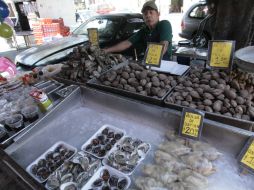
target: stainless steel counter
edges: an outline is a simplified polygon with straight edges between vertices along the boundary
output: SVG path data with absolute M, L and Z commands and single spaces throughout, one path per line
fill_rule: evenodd
M 153 154 L 158 144 L 165 140 L 164 134 L 168 129 L 177 128 L 180 123 L 180 113 L 173 110 L 136 101 L 92 89 L 82 87 L 75 91 L 55 108 L 49 115 L 38 123 L 25 134 L 5 150 L 15 161 L 25 168 L 33 161 L 57 141 L 64 141 L 80 149 L 82 144 L 88 140 L 103 124 L 109 124 L 125 130 L 128 135 L 139 138 L 150 143 L 152 148 L 147 157 L 133 174 L 132 179 L 141 174 L 140 170 L 143 164 L 151 163 L 153 160 Z M 251 190 L 254 186 L 254 177 L 250 175 L 243 176 L 239 176 L 238 171 L 238 166 L 235 158 L 243 146 L 246 141 L 253 133 L 237 128 L 211 121 L 205 119 L 202 136 L 202 140 L 206 141 L 218 149 L 223 155 L 215 164 L 217 171 L 215 174 L 209 177 L 209 190 Z

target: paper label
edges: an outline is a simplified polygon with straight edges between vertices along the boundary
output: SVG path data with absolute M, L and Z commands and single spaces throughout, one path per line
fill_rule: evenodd
M 149 43 L 146 51 L 145 60 L 146 65 L 156 66 L 159 67 L 161 62 L 164 45 L 163 44 Z
M 234 46 L 234 42 L 232 41 L 211 41 L 210 50 L 210 60 L 209 65 L 212 67 L 226 68 L 230 68 L 231 66 L 233 55 Z
M 201 120 L 201 115 L 191 113 L 187 112 L 185 115 L 185 116 L 182 132 L 183 134 L 188 135 L 195 137 L 198 137 L 199 128 Z
M 241 160 L 241 162 L 252 169 L 254 169 L 254 141 L 252 141 L 252 142 L 249 146 L 247 150 L 243 156 Z
M 188 108 L 184 108 L 183 111 L 182 115 L 181 124 L 179 130 L 179 135 L 185 137 L 193 139 L 198 139 L 200 138 L 203 126 L 203 123 L 204 113 L 199 111 L 190 109 Z
M 98 45 L 99 44 L 98 29 L 96 28 L 89 28 L 87 29 L 88 31 L 89 42 L 92 44 L 90 45 Z

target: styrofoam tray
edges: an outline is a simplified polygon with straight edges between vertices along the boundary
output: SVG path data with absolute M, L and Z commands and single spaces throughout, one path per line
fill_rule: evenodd
M 107 125 L 103 125 L 91 138 L 82 145 L 81 150 L 82 150 L 91 154 L 100 159 L 103 159 L 108 153 L 119 141 L 120 140 L 122 139 L 125 134 L 125 131 L 116 127 L 115 127 L 111 125 L 105 124 Z M 92 152 L 88 151 L 85 150 L 88 145 L 91 144 L 92 140 L 98 137 L 102 132 L 105 128 L 108 128 L 115 133 L 121 133 L 123 134 L 121 138 L 119 140 L 118 139 L 114 145 L 113 144 L 111 148 L 109 151 L 108 150 L 104 156 L 101 156 L 101 157 Z
M 90 174 L 88 179 L 86 180 L 88 181 L 83 182 L 82 185 L 77 182 L 78 181 L 73 180 L 72 182 L 73 182 L 80 188 L 82 188 L 97 171 L 102 165 L 100 159 L 99 159 L 88 153 L 81 151 L 77 153 L 70 159 L 70 162 L 74 160 L 76 156 L 77 157 L 80 156 L 85 157 L 89 157 L 89 159 L 93 160 L 93 163 L 99 161 L 100 164 L 99 164 L 98 168 L 95 169 L 94 174 L 93 172 L 90 177 Z M 58 176 L 61 172 L 59 171 L 61 171 L 64 165 L 62 165 L 57 169 L 56 168 L 55 172 L 58 173 Z M 47 188 L 45 189 L 51 190 L 53 189 L 49 187 L 47 181 L 45 187 Z M 89 169 L 85 172 L 90 172 L 91 168 L 90 166 L 92 165 L 89 165 Z M 61 190 L 60 186 L 62 187 L 63 184 L 61 184 L 58 189 L 60 188 Z M 73 170 L 72 172 L 69 172 L 73 174 Z M 50 175 L 54 175 L 52 174 L 54 173 L 50 174 Z M 84 172 L 84 171 L 85 170 L 81 171 Z
M 69 150 L 70 150 L 74 151 L 73 155 L 68 158 L 69 159 L 73 157 L 77 152 L 77 149 L 74 147 L 62 141 L 59 141 L 57 142 L 46 151 L 34 161 L 31 164 L 27 166 L 26 171 L 35 179 L 40 183 L 42 183 L 46 181 L 49 176 L 44 180 L 42 180 L 31 172 L 31 169 L 33 165 L 37 164 L 40 159 L 45 159 L 46 155 L 50 152 L 55 150 L 59 145 L 63 145 L 65 147 Z M 62 166 L 60 164 L 60 166 L 58 168 Z M 53 172 L 52 170 L 51 174 Z
M 107 155 L 108 156 L 104 158 L 102 162 L 104 164 L 102 165 L 107 165 L 114 168 L 119 171 L 125 174 L 126 175 L 132 175 L 132 174 L 138 166 L 142 161 L 142 159 L 143 161 L 150 150 L 151 149 L 151 145 L 150 144 L 143 141 L 137 138 L 133 138 L 128 136 L 124 136 L 118 143 L 115 147 L 113 147 Z M 123 143 L 126 138 L 132 138 L 134 140 L 139 140 L 148 145 L 149 148 L 148 148 L 147 152 L 142 155 L 137 162 L 137 163 L 134 168 L 130 172 L 124 171 L 120 169 L 116 168 L 116 165 L 112 166 L 112 165 L 108 163 L 108 159 L 110 155 L 115 153 L 115 151 L 122 149 L 122 147 Z
M 127 180 L 127 184 L 125 188 L 122 190 L 124 190 L 128 189 L 131 183 L 131 181 L 129 177 L 118 171 L 113 168 L 112 168 L 108 166 L 104 166 L 100 168 L 88 182 L 81 190 L 96 189 L 102 189 L 98 187 L 93 187 L 93 184 L 95 180 L 99 179 L 101 174 L 104 169 L 107 169 L 109 172 L 110 176 L 116 176 L 120 179 L 125 178 Z M 115 187 L 115 189 L 119 189 L 117 188 Z

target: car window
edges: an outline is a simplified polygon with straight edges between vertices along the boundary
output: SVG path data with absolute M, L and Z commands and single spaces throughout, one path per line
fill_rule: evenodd
M 113 37 L 119 26 L 121 21 L 119 20 L 121 19 L 106 19 L 108 18 L 102 19 L 98 18 L 82 25 L 77 29 L 73 32 L 74 34 L 81 35 L 88 35 L 87 29 L 90 28 L 97 28 L 99 33 L 99 37 L 102 38 L 109 38 Z
M 190 13 L 189 16 L 193 18 L 195 18 L 202 19 L 206 17 L 208 13 L 208 6 L 206 5 L 199 5 L 193 9 Z
M 131 18 L 133 19 L 128 19 L 126 24 L 124 28 L 123 27 L 120 33 L 120 34 L 124 35 L 124 38 L 128 38 L 129 37 L 134 33 L 135 33 L 141 29 L 141 28 L 144 24 L 144 23 L 143 19 L 137 18 Z

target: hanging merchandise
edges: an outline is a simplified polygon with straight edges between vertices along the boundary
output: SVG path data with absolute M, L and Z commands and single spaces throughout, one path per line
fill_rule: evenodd
M 7 58 L 3 57 L 0 57 L 0 73 L 1 75 L 5 75 L 8 78 L 14 77 L 16 75 L 17 71 L 15 64 Z
M 12 29 L 8 24 L 4 23 L 3 23 L 1 24 L 0 25 L 0 37 L 7 38 L 5 39 L 11 38 L 13 34 L 13 30 Z
M 0 20 L 2 20 L 7 17 L 8 17 L 9 13 L 9 11 L 8 7 L 6 3 L 0 0 Z

